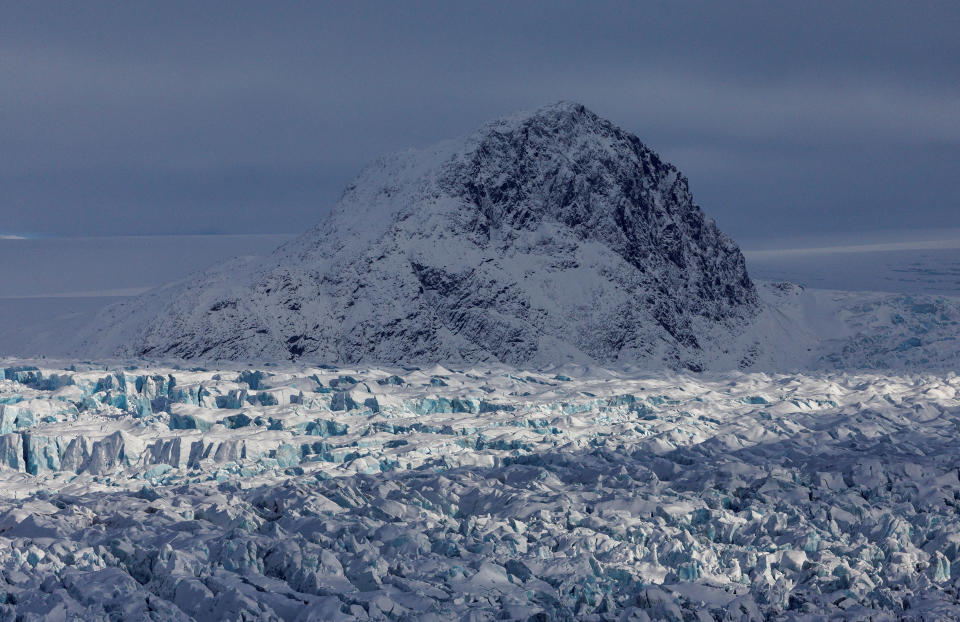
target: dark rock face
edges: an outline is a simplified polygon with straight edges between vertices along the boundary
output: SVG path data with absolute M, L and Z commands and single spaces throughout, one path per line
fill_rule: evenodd
M 369 167 L 349 186 L 328 220 L 263 260 L 232 263 L 114 310 L 100 321 L 117 325 L 94 333 L 92 339 L 127 354 L 192 358 L 308 358 L 330 362 L 499 361 L 514 364 L 545 364 L 571 361 L 632 362 L 699 368 L 706 352 L 720 348 L 748 322 L 758 307 L 757 296 L 738 247 L 694 204 L 685 177 L 635 138 L 577 104 L 563 103 L 496 121 L 464 140 L 380 160 Z
M 672 320 L 676 312 L 691 312 L 718 321 L 757 301 L 740 249 L 694 204 L 685 177 L 637 139 L 587 110 L 582 105 L 564 103 L 543 109 L 520 123 L 490 124 L 465 162 L 449 167 L 440 183 L 472 204 L 476 219 L 469 224 L 478 232 L 479 243 L 491 241 L 491 229 L 534 230 L 546 219 L 565 225 L 577 238 L 606 245 L 642 274 L 648 275 L 656 296 L 655 316 L 675 337 L 695 343 L 695 335 L 684 335 Z

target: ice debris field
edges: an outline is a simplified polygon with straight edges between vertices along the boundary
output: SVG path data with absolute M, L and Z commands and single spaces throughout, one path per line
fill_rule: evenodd
M 819 372 L 783 375 L 647 373 L 585 368 L 536 372 L 503 367 L 407 369 L 105 367 L 79 363 L 57 369 L 5 361 L 0 386 L 0 620 L 451 620 L 455 619 L 714 620 L 810 619 L 917 620 L 955 619 L 959 606 L 956 580 L 960 570 L 960 379 L 953 372 L 913 375 Z

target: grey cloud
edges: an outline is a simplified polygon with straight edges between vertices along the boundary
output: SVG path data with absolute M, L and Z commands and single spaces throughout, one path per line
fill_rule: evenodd
M 123 233 L 212 231 L 297 231 L 316 221 L 363 162 L 385 153 L 466 133 L 487 119 L 561 99 L 577 99 L 636 134 L 687 172 L 700 203 L 736 236 L 764 235 L 785 224 L 802 231 L 960 224 L 960 194 L 952 172 L 960 158 L 959 6 L 945 3 L 706 3 L 559 2 L 270 4 L 253 2 L 121 4 L 6 3 L 0 10 L 0 233 Z

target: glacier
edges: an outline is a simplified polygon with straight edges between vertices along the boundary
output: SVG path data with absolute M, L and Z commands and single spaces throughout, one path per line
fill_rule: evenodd
M 0 592 L 0 619 L 308 620 L 552 619 L 653 620 L 949 619 L 958 611 L 956 582 L 960 569 L 960 378 L 952 371 L 901 372 L 824 370 L 791 373 L 650 371 L 570 365 L 549 369 L 492 366 L 401 368 L 265 366 L 108 365 L 5 360 L 0 398 L 19 398 L 4 408 L 0 450 Z

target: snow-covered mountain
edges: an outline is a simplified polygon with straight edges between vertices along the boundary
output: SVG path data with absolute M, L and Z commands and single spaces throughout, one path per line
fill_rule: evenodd
M 559 104 L 487 125 L 467 139 L 379 160 L 352 183 L 328 220 L 265 258 L 241 258 L 108 309 L 82 339 L 84 354 L 129 355 L 123 362 L 0 360 L 0 619 L 309 620 L 582 619 L 663 620 L 958 619 L 960 459 L 955 435 L 960 423 L 960 297 L 811 290 L 787 283 L 750 282 L 739 250 L 692 202 L 685 179 L 637 140 L 575 104 Z M 160 358 L 232 358 L 203 366 Z M 259 368 L 250 359 L 298 359 Z M 455 364 L 413 366 L 428 359 Z
M 684 176 L 631 135 L 576 103 L 560 103 L 492 122 L 467 138 L 377 160 L 357 177 L 324 222 L 265 258 L 238 259 L 106 310 L 78 348 L 86 354 L 215 359 L 308 359 L 336 363 L 446 361 L 526 363 L 601 362 L 663 362 L 673 367 L 702 368 L 704 353 L 716 350 L 757 316 L 760 304 L 739 249 L 694 203 Z

